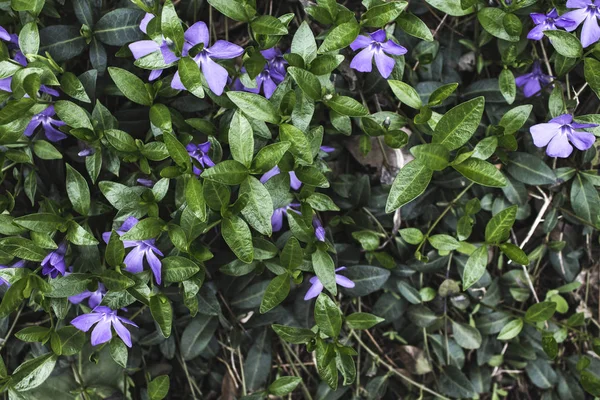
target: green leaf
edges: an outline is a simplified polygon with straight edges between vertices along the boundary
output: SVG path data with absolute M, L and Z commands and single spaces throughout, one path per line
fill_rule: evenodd
M 518 131 L 525 123 L 529 117 L 533 107 L 532 105 L 523 105 L 514 108 L 505 113 L 502 117 L 499 123 L 500 126 L 504 127 L 504 135 L 510 135 Z
M 569 32 L 556 30 L 557 31 L 544 31 L 544 35 L 550 39 L 550 42 L 556 51 L 556 52 L 565 57 L 572 58 L 578 58 L 582 57 L 583 53 L 583 49 L 581 43 L 577 37 Z
M 443 251 L 450 251 L 455 250 L 461 246 L 458 240 L 451 236 L 443 234 L 439 234 L 428 237 L 428 239 L 431 245 L 438 250 Z
M 175 163 L 186 171 L 190 171 L 192 168 L 191 164 L 190 157 L 185 147 L 172 133 L 168 132 L 163 132 L 163 139 L 169 153 L 169 154 Z
M 331 338 L 337 339 L 338 336 L 341 330 L 342 320 L 342 314 L 340 310 L 330 297 L 325 294 L 321 293 L 318 297 L 315 304 L 314 313 L 315 321 L 320 331 Z
M 451 16 L 459 17 L 470 14 L 474 12 L 474 7 L 469 7 L 464 10 L 461 6 L 461 0 L 424 0 L 429 4 L 435 8 Z
M 307 136 L 299 129 L 292 125 L 288 124 L 281 124 L 279 128 L 281 142 L 289 142 L 290 144 L 289 151 L 297 158 L 305 163 L 312 164 L 313 160 L 313 156 Z
M 272 279 L 266 289 L 260 305 L 260 313 L 263 314 L 271 310 L 283 302 L 290 292 L 290 277 L 286 272 L 285 274 L 279 275 Z
M 162 335 L 166 338 L 170 336 L 172 327 L 173 317 L 173 312 L 171 304 L 167 297 L 164 294 L 160 293 L 155 295 L 150 298 L 150 307 L 151 313 L 159 328 Z
M 488 251 L 487 246 L 483 245 L 475 250 L 469 257 L 465 266 L 463 274 L 463 290 L 466 290 L 479 280 L 483 276 L 485 272 L 488 261 Z
M 360 31 L 360 26 L 354 19 L 350 22 L 346 22 L 338 25 L 330 30 L 318 50 L 319 54 L 327 53 L 347 47 L 356 39 Z
M 473 158 L 470 158 L 459 164 L 453 166 L 454 169 L 470 180 L 483 186 L 494 187 L 504 187 L 507 183 L 506 177 L 492 164 L 486 161 Z
M 277 18 L 269 15 L 262 15 L 251 21 L 250 25 L 255 34 L 270 35 L 286 35 L 288 32 L 287 26 Z
M 36 156 L 44 160 L 62 159 L 62 154 L 50 143 L 44 140 L 36 140 L 33 144 L 33 149 Z
M 335 95 L 330 100 L 325 100 L 325 104 L 332 110 L 342 115 L 352 117 L 358 117 L 365 116 L 369 114 L 368 110 L 359 102 L 354 99 L 350 97 L 345 96 Z
M 392 1 L 392 2 L 376 5 L 369 8 L 361 17 L 361 25 L 367 27 L 380 28 L 396 19 L 406 7 L 408 3 L 404 1 Z
M 275 381 L 268 387 L 268 392 L 276 396 L 283 396 L 291 392 L 299 385 L 303 378 L 291 376 L 284 376 L 280 377 Z
M 0 110 L 0 126 L 10 123 L 18 119 L 23 117 L 32 106 L 36 103 L 34 99 L 28 98 L 20 98 L 22 99 L 9 101 Z
M 10 3 L 11 8 L 16 11 L 27 11 L 31 13 L 36 16 L 40 13 L 44 5 L 45 0 L 11 0 Z
M 152 106 L 150 110 L 150 120 L 153 125 L 158 128 L 163 132 L 172 132 L 172 120 L 170 112 L 167 106 L 163 104 L 157 103 Z
M 108 290 L 115 291 L 122 291 L 130 287 L 134 287 L 136 283 L 134 280 L 127 277 L 116 271 L 110 270 L 105 270 L 100 277 L 100 278 Z
M 555 314 L 557 303 L 550 301 L 544 301 L 546 302 L 537 303 L 528 308 L 525 315 L 525 320 L 532 323 L 539 322 L 543 322 L 549 320 Z
M 509 243 L 504 243 L 499 246 L 501 250 L 509 259 L 518 264 L 525 265 L 525 266 L 529 265 L 529 260 L 525 252 L 517 246 L 513 244 Z
M 335 265 L 330 255 L 326 252 L 322 250 L 318 249 L 312 254 L 311 258 L 314 270 L 319 280 L 325 288 L 334 295 L 338 294 L 337 293 L 337 286 L 335 278 Z
M 171 39 L 175 46 L 177 53 L 180 53 L 183 47 L 184 39 L 184 33 L 183 28 L 175 10 L 175 8 L 171 0 L 167 0 L 163 6 L 161 16 L 161 31 L 164 37 Z
M 73 219 L 68 222 L 68 228 L 66 238 L 68 241 L 76 245 L 83 246 L 95 245 L 99 243 L 92 234 L 87 230 L 82 227 L 76 222 Z
M 73 273 L 69 275 L 60 277 L 50 280 L 50 284 L 52 288 L 51 292 L 44 294 L 48 297 L 53 298 L 63 298 L 73 296 L 81 293 L 87 290 L 88 285 L 92 282 L 91 278 L 88 274 L 78 273 Z
M 291 47 L 291 53 L 297 54 L 301 56 L 306 64 L 311 63 L 315 58 L 317 54 L 317 45 L 314 36 L 311 29 L 309 24 L 304 20 L 297 30 L 292 40 Z
M 94 37 L 107 45 L 116 46 L 122 46 L 129 43 L 143 39 L 144 34 L 139 27 L 141 21 L 144 16 L 144 13 L 134 8 L 118 8 L 103 15 L 94 26 Z
M 485 101 L 484 97 L 478 97 L 463 103 L 449 110 L 438 122 L 435 128 L 432 142 L 441 144 L 445 146 L 450 150 L 455 150 L 468 142 L 478 127 L 482 117 L 485 105 Z
M 255 229 L 264 235 L 271 236 L 272 230 L 271 218 L 273 213 L 273 202 L 269 192 L 259 180 L 252 176 L 248 176 L 241 185 L 239 195 L 248 195 L 248 203 L 242 210 L 242 214 L 247 222 Z
M 221 224 L 222 230 L 222 236 L 227 244 L 237 257 L 243 262 L 248 264 L 252 262 L 254 258 L 254 251 L 252 241 L 252 235 L 249 227 L 241 218 L 235 215 L 230 215 L 232 216 L 223 219 Z
M 131 72 L 117 67 L 108 67 L 108 71 L 110 76 L 120 91 L 130 100 L 136 103 L 147 106 L 151 106 L 153 102 L 153 99 L 143 81 Z
M 292 236 L 286 243 L 282 251 L 280 259 L 281 265 L 285 268 L 289 270 L 293 270 L 297 268 L 302 264 L 303 260 L 303 251 L 297 239 Z
M 433 41 L 434 39 L 430 29 L 423 21 L 416 16 L 411 13 L 403 12 L 396 19 L 396 24 L 406 33 L 410 35 L 426 41 Z
M 200 181 L 194 176 L 188 179 L 186 185 L 185 194 L 185 198 L 188 206 L 196 218 L 203 222 L 207 220 L 206 202 L 204 198 L 203 187 Z
M 503 69 L 499 76 L 499 87 L 501 92 L 505 99 L 508 104 L 512 104 L 516 98 L 517 90 L 514 76 L 512 72 L 508 69 Z M 511 13 L 506 15 L 512 15 Z
M 436 171 L 440 171 L 448 166 L 450 154 L 448 149 L 445 146 L 438 144 L 430 143 L 414 146 L 410 149 L 415 158 L 432 170 Z
M 422 106 L 422 102 L 420 97 L 416 90 L 411 86 L 401 81 L 393 80 L 388 80 L 388 84 L 389 84 L 395 96 L 403 103 L 414 109 L 420 109 Z
M 586 82 L 588 83 L 590 87 L 596 94 L 600 99 L 600 61 L 590 57 L 586 57 L 584 60 L 584 73 Z
M 226 160 L 217 164 L 213 167 L 207 169 L 202 173 L 201 177 L 205 179 L 229 185 L 237 185 L 242 183 L 247 177 L 249 173 L 246 167 L 242 164 L 234 160 Z
M 256 173 L 258 174 L 267 172 L 277 165 L 285 153 L 291 146 L 291 142 L 277 142 L 263 147 L 256 155 L 253 160 L 251 168 L 252 173 Z
M 88 185 L 84 177 L 76 170 L 68 164 L 66 164 L 66 188 L 69 199 L 73 205 L 73 209 L 82 215 L 87 217 L 90 207 L 90 193 Z
M 149 217 L 139 221 L 131 229 L 121 236 L 121 241 L 138 240 L 143 240 L 157 238 L 163 230 L 165 226 L 165 222 L 161 219 L 156 217 Z
M 362 329 L 369 329 L 378 324 L 384 321 L 385 319 L 372 314 L 361 312 L 351 313 L 346 319 L 346 322 L 349 328 L 361 330 Z
M 241 0 L 208 0 L 208 3 L 213 7 L 226 16 L 234 20 L 242 22 L 249 22 L 256 13 L 256 10 L 252 7 L 245 1 Z
M 254 147 L 254 137 L 252 127 L 248 121 L 239 110 L 234 113 L 228 132 L 228 139 L 231 152 L 234 159 L 249 168 L 252 162 Z
M 189 57 L 182 57 L 179 61 L 178 66 L 178 70 L 181 81 L 185 88 L 191 93 L 195 96 L 199 98 L 204 98 L 205 93 L 202 84 L 202 79 L 199 67 L 193 59 Z
M 557 179 L 553 170 L 545 164 L 542 159 L 532 154 L 520 152 L 516 152 L 509 155 L 510 161 L 507 167 L 508 172 L 517 180 L 526 184 L 533 185 L 550 185 L 556 183 Z
M 20 331 L 14 334 L 20 340 L 26 342 L 45 342 L 45 339 L 49 336 L 52 331 L 50 328 L 38 326 L 31 326 L 20 330 Z
M 122 340 L 111 340 L 109 346 L 110 353 L 112 358 L 117 364 L 123 368 L 127 368 L 128 351 L 126 346 Z
M 232 102 L 243 112 L 250 117 L 258 120 L 275 124 L 279 124 L 280 118 L 277 111 L 271 102 L 262 96 L 252 93 L 237 91 L 230 91 L 226 94 Z
M 558 354 L 558 344 L 556 340 L 551 334 L 547 335 L 543 335 L 542 340 L 542 347 L 547 356 L 552 360 L 556 358 Z
M 17 391 L 23 391 L 30 390 L 39 386 L 46 381 L 54 369 L 58 357 L 52 353 L 46 353 L 46 354 L 24 362 L 14 371 L 11 377 L 12 388 Z
M 51 342 L 51 346 L 53 350 L 58 355 L 70 356 L 79 353 L 87 342 L 85 333 L 72 326 L 66 326 L 57 330 L 56 333 L 52 335 Z
M 160 375 L 148 383 L 148 390 L 147 390 L 150 400 L 162 400 L 168 395 L 170 387 L 170 381 L 168 375 Z
M 519 42 L 519 35 L 512 34 L 507 31 L 503 22 L 505 17 L 507 14 L 499 8 L 485 7 L 478 12 L 477 18 L 484 29 L 490 34 L 498 38 L 511 42 Z
M 207 315 L 198 315 L 186 326 L 182 334 L 180 343 L 181 355 L 185 361 L 193 359 L 202 354 L 213 337 L 215 331 L 219 325 L 218 319 Z
M 57 230 L 64 224 L 65 220 L 61 217 L 51 213 L 39 213 L 35 214 L 31 214 L 13 219 L 13 223 L 34 232 L 45 233 L 51 233 Z
M 518 205 L 514 205 L 503 210 L 494 216 L 487 224 L 485 230 L 485 238 L 487 243 L 493 244 L 503 242 L 507 240 L 510 234 L 510 231 L 515 221 L 518 209 Z
M 61 90 L 71 97 L 78 100 L 83 102 L 90 103 L 91 101 L 83 85 L 79 79 L 73 73 L 69 72 L 65 72 L 62 76 L 60 82 Z
M 55 61 L 60 63 L 75 57 L 81 53 L 86 47 L 86 41 L 80 34 L 80 26 L 58 25 L 54 25 L 44 28 L 40 31 L 41 47 L 38 51 L 42 54 L 48 51 Z M 29 3 L 29 0 L 22 0 Z
M 315 336 L 315 334 L 312 330 L 303 328 L 298 328 L 276 324 L 270 325 L 280 338 L 288 343 L 295 344 L 301 344 L 310 342 Z
M 452 329 L 454 338 L 459 345 L 463 348 L 468 349 L 477 349 L 481 347 L 482 339 L 481 333 L 475 328 L 469 325 L 452 321 Z
M 432 177 L 433 171 L 424 164 L 418 160 L 413 160 L 404 166 L 397 175 L 392 185 L 387 201 L 385 209 L 386 213 L 390 213 L 401 207 L 417 197 L 424 192 Z
M 406 228 L 399 230 L 400 235 L 404 241 L 405 241 L 410 244 L 414 245 L 418 245 L 420 243 L 424 240 L 424 236 L 422 232 L 418 229 L 416 228 Z
M 321 97 L 321 85 L 318 79 L 315 75 L 310 72 L 303 69 L 291 66 L 287 70 L 290 75 L 306 95 L 314 100 L 319 100 Z
M 458 83 L 451 83 L 439 87 L 433 91 L 429 97 L 428 105 L 433 107 L 439 105 L 451 95 L 458 87 Z
M 20 49 L 24 55 L 37 55 L 40 44 L 40 38 L 37 23 L 35 22 L 27 22 L 23 27 L 19 33 L 19 37 L 18 40 Z
M 192 260 L 179 256 L 170 256 L 162 259 L 162 271 L 165 282 L 182 282 L 188 280 L 202 269 Z
M 69 101 L 63 100 L 59 100 L 54 104 L 54 108 L 59 118 L 72 128 L 83 128 L 88 129 L 92 131 L 94 130 L 93 126 L 87 113 L 84 109 L 73 103 Z
M 600 222 L 598 218 L 600 215 L 600 198 L 596 189 L 588 179 L 584 179 L 581 174 L 577 174 L 571 185 L 570 197 L 571 205 L 577 216 L 589 222 L 595 226 L 600 225 Z
M 27 239 L 19 237 L 8 237 L 0 239 L 0 250 L 13 256 L 14 257 L 30 261 L 39 262 L 43 260 L 46 256 L 46 251 L 31 241 Z
M 511 321 L 503 327 L 497 337 L 498 340 L 506 341 L 514 338 L 519 335 L 522 330 L 524 325 L 522 319 L 518 318 Z

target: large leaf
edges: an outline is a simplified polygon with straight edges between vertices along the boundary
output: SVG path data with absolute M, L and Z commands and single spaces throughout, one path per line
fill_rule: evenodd
M 56 61 L 60 62 L 68 60 L 80 54 L 85 49 L 86 45 L 85 39 L 81 36 L 79 27 L 66 25 L 53 25 L 42 29 L 40 32 L 41 45 L 40 49 L 40 53 L 49 52 Z
M 97 23 L 94 28 L 94 35 L 103 43 L 114 46 L 122 46 L 128 43 L 142 39 L 144 34 L 139 27 L 140 22 L 145 14 L 141 10 L 130 8 L 118 8 L 104 15 Z
M 461 104 L 448 111 L 439 121 L 436 126 L 432 141 L 446 146 L 450 150 L 454 150 L 467 143 L 475 132 L 480 123 L 485 105 L 485 100 L 482 96 L 476 98 Z
M 418 160 L 413 160 L 404 166 L 400 171 L 394 180 L 386 204 L 385 211 L 388 213 L 392 212 L 414 199 L 424 192 L 432 177 L 433 171 L 422 162 Z

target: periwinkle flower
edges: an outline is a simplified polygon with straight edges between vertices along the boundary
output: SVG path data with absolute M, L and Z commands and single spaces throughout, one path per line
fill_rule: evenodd
M 34 115 L 24 131 L 24 135 L 28 136 L 28 137 L 32 135 L 37 127 L 41 124 L 44 130 L 45 135 L 50 141 L 55 142 L 65 139 L 68 136 L 55 128 L 66 125 L 63 121 L 51 118 L 55 115 L 54 105 L 51 105 L 38 114 Z
M 22 268 L 25 266 L 26 262 L 25 260 L 20 260 L 9 266 L 4 265 L 0 265 L 0 269 L 13 268 Z M 5 284 L 10 287 L 10 283 L 5 279 L 1 277 L 0 278 L 0 286 L 4 285 Z
M 125 271 L 133 273 L 139 273 L 143 271 L 144 259 L 147 261 L 154 276 L 157 284 L 161 284 L 161 278 L 162 264 L 156 255 L 163 257 L 164 255 L 155 245 L 155 239 L 146 239 L 142 240 L 127 240 L 123 242 L 125 248 L 132 248 L 125 258 L 124 263 L 126 266 Z M 119 236 L 123 235 L 139 222 L 135 217 L 128 217 L 121 226 L 116 231 Z M 102 236 L 106 244 L 110 240 L 111 232 L 104 232 Z
M 180 58 L 172 51 L 171 46 L 173 45 L 171 41 L 163 37 L 160 44 L 152 40 L 141 40 L 132 43 L 128 46 L 136 60 L 146 56 L 156 51 L 160 51 L 163 57 L 165 64 L 172 64 Z M 139 27 L 142 32 L 147 33 L 147 27 L 149 22 L 154 18 L 154 14 L 146 13 L 146 14 L 140 23 Z M 150 82 L 156 79 L 163 73 L 163 69 L 151 70 L 149 78 Z
M 150 179 L 143 178 L 139 178 L 136 180 L 140 185 L 151 188 L 154 186 L 154 182 Z
M 350 64 L 350 67 L 361 72 L 371 72 L 372 68 L 372 61 L 374 57 L 376 65 L 382 77 L 387 78 L 390 76 L 395 64 L 395 60 L 387 54 L 398 56 L 406 54 L 408 49 L 390 40 L 386 40 L 386 32 L 382 29 L 368 35 L 368 37 L 360 34 L 349 47 L 355 51 L 359 49 L 363 49 L 353 59 Z
M 89 307 L 93 309 L 99 305 L 107 291 L 104 285 L 99 282 L 98 285 L 97 290 L 92 292 L 87 290 L 77 295 L 69 297 L 68 300 L 73 304 L 78 304 L 85 300 L 85 299 L 89 299 L 88 302 Z
M 568 8 L 576 9 L 562 15 L 562 18 L 574 21 L 573 25 L 565 27 L 565 30 L 570 32 L 574 30 L 583 23 L 583 26 L 581 34 L 581 43 L 584 48 L 596 43 L 600 38 L 600 27 L 598 24 L 598 18 L 600 18 L 600 0 L 568 0 L 566 4 L 567 9 Z
M 228 77 L 228 71 L 212 59 L 231 59 L 240 56 L 245 51 L 242 47 L 223 40 L 219 40 L 209 47 L 209 32 L 207 26 L 204 22 L 200 21 L 189 27 L 184 34 L 184 42 L 182 56 L 187 56 L 192 48 L 199 45 L 203 45 L 202 49 L 192 58 L 201 69 L 211 91 L 217 95 L 221 95 L 227 83 Z M 175 74 L 171 83 L 172 88 L 180 90 L 186 90 L 177 71 Z
M 190 157 L 194 159 L 201 165 L 202 169 L 200 169 L 195 165 L 193 165 L 193 173 L 197 175 L 201 174 L 203 168 L 211 167 L 215 165 L 213 161 L 209 157 L 208 153 L 211 147 L 211 143 L 208 141 L 203 143 L 199 144 L 190 143 L 186 145 L 186 149 Z
M 552 119 L 547 123 L 543 123 L 535 125 L 530 128 L 534 144 L 538 147 L 548 146 L 546 152 L 548 156 L 564 158 L 568 157 L 573 151 L 573 147 L 570 142 L 579 150 L 584 151 L 590 148 L 595 142 L 596 138 L 592 133 L 581 131 L 578 129 L 592 128 L 597 127 L 597 124 L 583 123 L 579 123 L 573 122 L 573 117 L 569 114 L 564 114 Z
M 291 210 L 297 213 L 301 213 L 293 208 L 301 207 L 299 203 L 291 203 L 286 206 L 275 209 L 271 218 L 272 228 L 273 232 L 277 232 L 281 230 L 283 225 L 283 216 L 288 214 L 286 213 Z
M 239 79 L 235 81 L 234 86 L 235 90 L 243 90 L 249 92 L 258 94 L 262 89 L 265 96 L 268 100 L 272 96 L 277 87 L 285 78 L 286 73 L 285 66 L 287 62 L 283 57 L 281 51 L 277 48 L 273 48 L 260 51 L 266 62 L 264 68 L 255 78 L 256 84 L 256 88 L 249 88 L 243 85 Z M 245 68 L 242 68 L 242 72 L 245 72 Z
M 330 153 L 334 151 L 335 151 L 335 147 L 330 146 L 326 146 L 322 145 L 324 146 L 320 146 L 320 150 L 326 153 Z
M 324 242 L 326 236 L 326 232 L 321 222 L 318 217 L 314 216 L 313 219 L 312 223 L 315 230 L 315 236 L 319 241 Z
M 0 40 L 7 41 L 11 41 L 11 36 L 10 34 L 4 27 L 0 26 Z
M 559 17 L 557 10 L 554 8 L 546 14 L 538 13 L 531 13 L 530 16 L 536 26 L 528 33 L 527 38 L 533 40 L 541 40 L 544 36 L 543 31 L 554 30 L 561 28 L 569 28 L 575 25 L 575 21 L 564 17 L 565 16 Z
M 66 270 L 65 257 L 67 250 L 67 243 L 63 241 L 56 250 L 52 251 L 45 257 L 41 263 L 42 269 L 42 275 L 49 276 L 54 279 L 59 275 L 65 275 Z
M 264 184 L 273 177 L 281 173 L 281 171 L 278 166 L 276 166 L 261 176 L 260 182 Z M 302 182 L 298 179 L 294 171 L 289 171 L 290 181 L 290 187 L 295 190 L 297 190 L 302 186 Z
M 539 61 L 535 61 L 530 72 L 520 76 L 515 79 L 516 86 L 523 90 L 524 96 L 528 98 L 540 93 L 543 87 L 547 86 L 551 83 L 552 77 L 543 73 Z
M 81 315 L 72 320 L 71 324 L 81 331 L 88 332 L 95 323 L 96 327 L 92 330 L 91 341 L 92 347 L 110 341 L 112 338 L 111 326 L 128 347 L 132 347 L 130 331 L 122 324 L 127 324 L 138 327 L 135 323 L 128 319 L 117 315 L 117 311 L 105 306 L 97 306 L 90 313 Z
M 317 276 L 315 276 L 310 279 L 311 286 L 305 295 L 304 300 L 309 300 L 316 297 L 323 291 L 324 287 L 323 285 Z M 336 284 L 343 287 L 350 288 L 355 287 L 355 283 L 348 278 L 342 275 L 336 273 L 335 276 Z M 347 268 L 343 266 L 336 269 L 335 268 L 335 273 L 346 269 Z

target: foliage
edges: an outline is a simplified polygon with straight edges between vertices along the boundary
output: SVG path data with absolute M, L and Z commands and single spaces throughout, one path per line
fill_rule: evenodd
M 582 399 L 600 395 L 598 230 L 600 226 L 599 163 L 595 140 L 600 133 L 600 30 L 592 0 L 553 2 L 542 0 L 315 1 L 197 0 L 13 0 L 0 2 L 0 270 L 1 390 L 11 399 L 193 398 L 256 399 L 288 396 L 309 399 L 368 398 L 513 398 Z

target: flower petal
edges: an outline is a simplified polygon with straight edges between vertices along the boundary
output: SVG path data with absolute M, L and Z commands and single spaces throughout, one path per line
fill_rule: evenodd
M 567 158 L 573 151 L 573 147 L 569 144 L 568 140 L 567 135 L 563 134 L 557 134 L 550 142 L 546 150 L 547 155 L 553 157 Z
M 571 123 L 573 119 L 572 115 L 570 114 L 563 114 L 554 118 L 549 121 L 551 123 L 555 123 L 561 125 L 566 125 Z
M 371 72 L 372 68 L 372 61 L 374 52 L 371 46 L 368 46 L 358 53 L 352 60 L 350 64 L 350 67 L 360 72 Z
M 316 297 L 322 292 L 324 287 L 323 286 L 321 282 L 318 279 L 314 281 L 314 282 L 307 292 L 304 298 L 304 300 L 309 300 Z
M 581 33 L 581 45 L 585 48 L 599 41 L 600 39 L 600 27 L 597 20 L 596 15 L 588 15 L 583 25 Z
M 530 30 L 527 36 L 528 39 L 533 40 L 541 40 L 544 36 L 543 32 L 548 29 L 547 27 L 542 24 L 536 26 L 531 30 Z
M 171 81 L 171 86 L 173 89 L 180 90 L 186 90 L 186 89 L 181 80 L 179 73 L 179 71 L 176 71 Z
M 81 293 L 80 294 L 68 297 L 69 302 L 71 302 L 73 304 L 78 304 L 82 302 L 84 300 L 88 298 L 92 295 L 92 292 L 88 291 L 85 291 Z M 93 308 L 96 306 L 92 307 Z
M 133 56 L 136 60 L 145 56 L 160 49 L 160 46 L 155 42 L 151 40 L 142 40 L 129 44 L 129 48 L 132 52 Z
M 572 144 L 579 150 L 584 151 L 592 147 L 596 140 L 596 137 L 591 133 L 583 131 L 573 131 L 568 137 Z
M 34 117 L 35 118 L 31 120 L 24 131 L 24 135 L 29 137 L 30 136 L 33 134 L 37 127 L 41 124 L 41 120 Z
M 281 171 L 280 170 L 278 166 L 276 166 L 262 175 L 261 179 L 260 177 L 260 182 L 264 184 L 265 183 L 274 176 L 280 174 Z
M 220 59 L 229 59 L 237 57 L 244 53 L 244 49 L 243 48 L 227 41 L 222 40 L 218 40 L 210 47 L 209 51 L 210 57 Z
M 355 287 L 355 283 L 345 276 L 336 274 L 335 277 L 336 283 L 340 286 L 348 288 L 352 288 Z
M 398 56 L 403 55 L 407 53 L 407 49 L 404 47 L 396 43 L 391 40 L 389 40 L 381 46 L 384 52 L 388 54 Z
M 386 39 L 386 33 L 384 29 L 380 29 L 370 34 L 371 39 L 377 42 L 384 42 Z
M 373 40 L 369 37 L 363 35 L 359 35 L 350 45 L 349 47 L 353 50 L 355 51 L 359 49 L 364 48 L 368 46 L 372 43 Z
M 119 319 L 115 318 L 112 320 L 112 324 L 118 336 L 122 339 L 126 346 L 132 348 L 131 335 L 129 331 L 122 323 Z
M 272 230 L 273 232 L 277 232 L 281 230 L 283 225 L 283 209 L 281 208 L 277 208 L 279 209 L 275 209 L 273 213 L 271 218 Z
M 539 13 L 530 13 L 530 16 L 534 23 L 535 24 L 537 25 L 541 24 L 545 21 L 547 17 L 545 14 Z
M 92 326 L 103 318 L 103 314 L 91 312 L 93 313 L 84 314 L 79 316 L 75 318 L 71 321 L 71 325 L 75 326 L 78 329 L 82 331 L 87 332 Z
M 561 16 L 562 18 L 567 19 L 574 21 L 574 25 L 567 27 L 564 29 L 570 32 L 576 29 L 586 18 L 588 14 L 587 10 L 584 8 L 583 8 L 572 11 L 566 13 Z
M 42 123 L 43 125 L 45 134 L 48 140 L 52 142 L 57 142 L 61 140 L 67 139 L 67 135 L 57 129 L 49 123 Z
M 561 125 L 554 123 L 543 123 L 535 125 L 530 128 L 530 132 L 532 135 L 535 146 L 539 147 L 543 147 L 547 145 L 559 132 Z
M 146 258 L 154 275 L 157 284 L 161 284 L 161 269 L 162 265 L 160 260 L 155 255 L 152 250 L 147 250 L 146 253 Z
M 104 320 L 99 322 L 93 330 L 91 337 L 91 343 L 93 347 L 99 344 L 105 343 L 111 340 L 112 336 L 112 333 L 110 328 L 111 326 L 110 320 Z
M 290 179 L 290 187 L 295 190 L 299 190 L 302 185 L 302 183 L 297 177 L 297 176 L 294 171 L 290 171 L 289 173 Z
M 206 23 L 200 21 L 195 23 L 186 30 L 184 34 L 184 38 L 188 45 L 188 49 L 198 44 L 203 43 L 206 48 L 209 43 L 209 32 Z
M 395 64 L 395 60 L 391 57 L 387 56 L 384 52 L 378 51 L 374 55 L 375 61 L 378 69 L 383 78 L 388 78 L 393 70 Z
M 148 81 L 153 81 L 159 78 L 161 75 L 163 71 L 162 69 L 156 69 L 158 70 L 153 70 L 151 71 L 148 79 L 150 80 Z
M 527 98 L 531 97 L 540 93 L 542 89 L 541 85 L 538 79 L 534 78 L 528 80 L 522 89 L 523 91 L 524 96 Z
M 136 246 L 131 250 L 125 258 L 124 262 L 126 266 L 125 270 L 132 273 L 138 273 L 143 271 L 143 258 L 144 254 L 143 250 L 141 250 L 140 246 Z
M 210 89 L 218 96 L 222 94 L 225 87 L 227 83 L 228 77 L 228 73 L 226 69 L 212 60 L 210 57 L 202 57 L 201 68 Z

